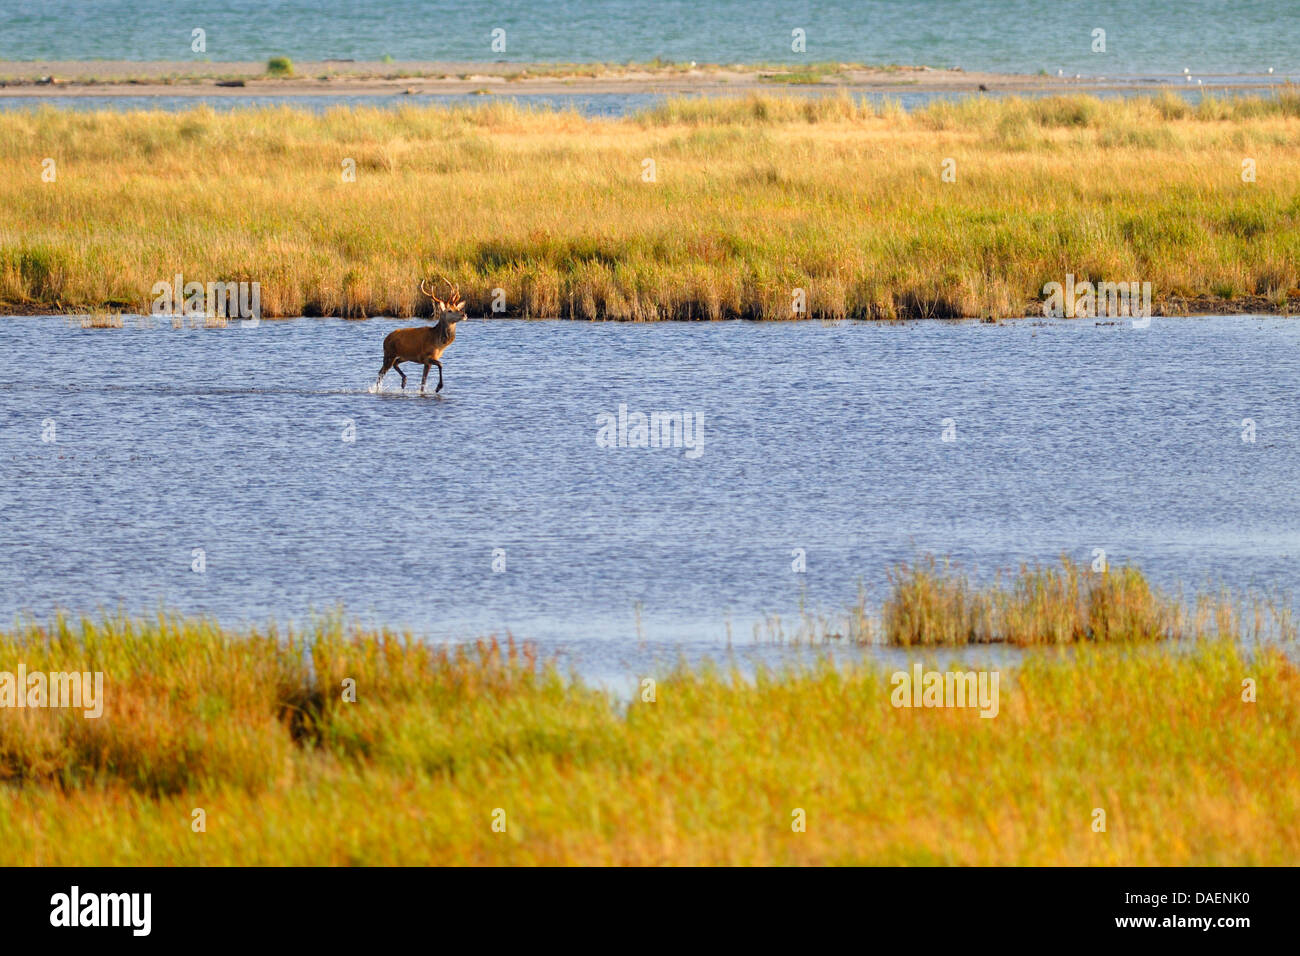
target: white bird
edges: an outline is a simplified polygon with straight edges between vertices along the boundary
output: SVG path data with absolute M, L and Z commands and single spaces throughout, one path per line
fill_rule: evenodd
M 1188 74 L 1190 72 L 1189 68 L 1186 68 L 1186 66 L 1183 70 L 1184 74 Z
M 1267 72 L 1270 74 L 1274 74 L 1274 69 L 1273 67 L 1269 67 Z

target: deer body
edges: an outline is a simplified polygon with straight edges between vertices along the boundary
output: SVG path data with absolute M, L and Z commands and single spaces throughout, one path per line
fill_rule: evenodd
M 377 389 L 389 369 L 395 369 L 401 378 L 402 388 L 406 387 L 406 377 L 399 364 L 405 361 L 416 362 L 424 366 L 421 384 L 421 393 L 425 388 L 431 367 L 438 366 L 439 379 L 435 394 L 443 389 L 443 371 L 440 357 L 455 339 L 455 323 L 465 318 L 464 304 L 454 286 L 451 300 L 444 302 L 425 289 L 422 282 L 421 287 L 433 300 L 441 315 L 440 319 L 434 326 L 397 329 L 385 337 L 383 344 L 384 361 L 376 385 Z

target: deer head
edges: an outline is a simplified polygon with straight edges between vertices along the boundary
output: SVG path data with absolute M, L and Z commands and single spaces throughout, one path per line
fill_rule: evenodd
M 466 318 L 465 304 L 460 295 L 458 288 L 443 276 L 443 281 L 448 285 L 450 293 L 446 301 L 436 296 L 431 289 L 425 287 L 427 280 L 422 280 L 420 286 L 422 292 L 430 297 L 437 307 L 439 315 L 443 321 L 449 324 L 453 324 Z

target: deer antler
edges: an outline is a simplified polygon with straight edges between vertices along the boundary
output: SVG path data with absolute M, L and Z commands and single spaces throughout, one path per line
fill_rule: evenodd
M 422 279 L 420 285 L 421 291 L 432 299 L 442 310 L 454 311 L 464 304 L 460 296 L 458 287 L 449 280 L 445 275 L 438 273 L 439 277 L 447 284 L 451 293 L 448 301 L 441 300 L 430 290 L 426 286 L 427 279 Z
M 460 309 L 464 304 L 460 294 L 458 285 L 452 283 L 446 276 L 439 273 L 440 276 L 447 285 L 450 291 L 449 300 L 450 306 L 444 305 L 453 311 Z
M 447 309 L 447 304 L 437 297 L 430 289 L 426 288 L 426 282 L 429 280 L 421 279 L 420 286 L 421 291 L 429 297 L 439 306 L 444 309 Z

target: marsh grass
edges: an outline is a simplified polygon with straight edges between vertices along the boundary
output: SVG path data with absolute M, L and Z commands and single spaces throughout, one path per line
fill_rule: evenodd
M 811 64 L 784 67 L 780 69 L 759 73 L 759 78 L 764 82 L 790 85 L 821 84 L 830 79 L 841 78 L 844 74 L 844 69 L 839 63 L 815 63 Z
M 0 636 L 2 659 L 35 670 L 103 670 L 106 676 L 104 717 L 96 721 L 55 709 L 0 711 L 0 862 L 7 864 L 735 864 L 1294 864 L 1300 857 L 1300 771 L 1293 757 L 1300 734 L 1300 673 L 1277 649 L 1200 641 L 1177 654 L 1125 645 L 1083 644 L 1067 655 L 1044 650 L 1003 675 L 1000 714 L 990 721 L 966 710 L 903 711 L 891 708 L 889 672 L 871 664 L 821 663 L 748 677 L 710 667 L 661 674 L 655 703 L 625 702 L 559 676 L 519 648 L 486 642 L 455 650 L 435 650 L 398 634 L 352 631 L 328 622 L 303 635 L 227 631 L 208 621 L 162 617 L 27 625 Z M 1094 807 L 1108 811 L 1108 833 L 1090 831 Z M 808 813 L 807 833 L 790 831 L 795 807 Z M 1256 680 L 1258 702 L 1242 702 L 1241 682 Z M 356 681 L 356 703 L 341 700 L 345 677 Z M 492 832 L 492 813 L 506 810 L 507 832 Z M 195 808 L 205 811 L 205 831 L 192 830 Z
M 1164 641 L 1192 642 L 1236 637 L 1252 641 L 1287 641 L 1296 638 L 1296 626 L 1287 600 L 1267 594 L 1235 594 L 1223 589 L 1199 592 L 1189 602 L 1180 594 L 1167 594 L 1152 586 L 1138 568 L 1120 565 L 1099 573 L 1063 555 L 1057 565 L 1025 564 L 1012 573 L 999 572 L 983 585 L 952 563 L 927 554 L 911 562 L 900 562 L 888 571 L 888 589 L 878 605 L 861 585 L 856 601 L 841 612 L 810 607 L 801 594 L 796 614 L 789 618 L 772 613 L 754 624 L 753 637 L 759 643 L 832 647 L 836 645 L 949 646 L 1000 644 L 1022 647 L 1087 643 L 1140 644 Z
M 1114 642 L 1144 642 L 1178 638 L 1191 639 L 1207 636 L 1209 628 L 1226 619 L 1235 619 L 1236 604 L 1228 596 L 1205 596 L 1194 612 L 1189 612 L 1177 598 L 1165 596 L 1151 586 L 1139 570 L 1127 565 L 1098 573 L 1063 556 L 1059 567 L 1024 565 L 1007 585 L 1000 576 L 991 586 L 980 588 L 965 575 L 931 558 L 897 566 L 891 573 L 892 592 L 883 606 L 883 634 L 888 642 L 901 645 L 1003 643 L 1018 645 L 1069 644 L 1087 641 Z
M 472 314 L 489 314 L 494 289 L 503 289 L 508 316 L 638 319 L 790 318 L 791 289 L 807 290 L 809 319 L 1016 315 L 1039 310 L 1043 284 L 1065 278 L 1152 282 L 1158 310 L 1225 293 L 1256 307 L 1286 309 L 1299 293 L 1300 94 L 1284 91 L 1268 99 L 1205 99 L 1190 105 L 1173 96 L 1106 101 L 1084 96 L 969 99 L 935 103 L 913 113 L 846 95 L 671 99 L 632 118 L 595 119 L 498 100 L 457 108 L 337 109 L 318 115 L 285 107 L 217 113 L 202 107 L 182 112 L 5 111 L 0 120 L 0 311 L 149 310 L 152 285 L 179 272 L 203 282 L 238 276 L 261 282 L 263 315 L 412 315 L 429 310 L 417 282 L 437 269 L 460 283 Z M 58 161 L 57 182 L 39 181 L 44 157 Z M 1242 159 L 1256 159 L 1258 183 L 1241 182 Z M 657 183 L 642 182 L 643 159 L 656 159 Z M 945 158 L 956 162 L 956 183 L 939 179 Z M 356 182 L 342 181 L 343 160 L 356 161 Z
M 28 671 L 104 671 L 109 704 L 102 719 L 85 719 L 80 710 L 33 709 L 5 710 L 0 725 L 0 780 L 67 791 L 85 787 L 121 786 L 152 797 L 208 786 L 236 786 L 254 793 L 275 785 L 295 748 L 323 748 L 342 760 L 377 759 L 379 750 L 398 752 L 411 727 L 466 704 L 457 719 L 472 720 L 479 704 L 539 682 L 558 689 L 560 679 L 553 672 L 541 673 L 531 649 L 487 640 L 446 650 L 386 632 L 362 634 L 345 630 L 337 618 L 321 623 L 308 633 L 232 632 L 207 621 L 163 616 L 146 620 L 116 617 L 76 622 L 60 617 L 47 627 L 30 624 L 0 636 L 0 661 L 23 661 Z M 383 711 L 346 705 L 339 690 L 348 676 L 358 681 L 360 699 L 384 700 Z M 436 750 L 425 748 L 424 757 L 437 764 Z

